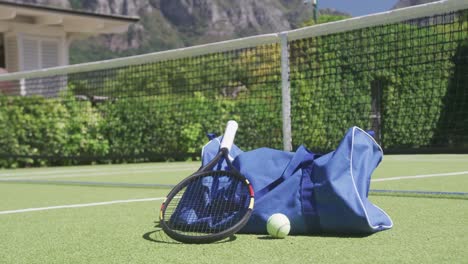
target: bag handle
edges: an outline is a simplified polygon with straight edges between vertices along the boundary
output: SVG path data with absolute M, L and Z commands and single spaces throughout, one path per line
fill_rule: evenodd
M 285 169 L 280 177 L 266 186 L 260 190 L 255 192 L 255 197 L 257 201 L 263 196 L 272 190 L 284 181 L 291 176 L 299 169 L 300 169 L 302 164 L 306 161 L 313 161 L 316 155 L 308 150 L 303 146 L 301 145 L 298 149 L 293 157 Z

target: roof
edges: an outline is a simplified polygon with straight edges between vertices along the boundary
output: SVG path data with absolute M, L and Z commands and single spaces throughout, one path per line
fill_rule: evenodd
M 45 6 L 32 4 L 17 3 L 6 1 L 0 1 L 0 6 L 4 6 L 13 8 L 28 9 L 33 10 L 39 12 L 56 13 L 58 15 L 71 15 L 97 18 L 115 20 L 123 22 L 132 23 L 138 22 L 140 18 L 136 16 L 111 15 L 105 14 L 100 14 L 84 11 L 78 11 L 69 9 L 54 7 Z
M 32 29 L 34 25 L 45 26 L 50 29 L 59 28 L 67 33 L 72 33 L 76 35 L 119 33 L 123 33 L 128 31 L 129 25 L 139 21 L 139 17 L 131 16 L 113 15 L 99 14 L 90 12 L 78 11 L 63 8 L 49 7 L 30 4 L 22 4 L 0 0 L 0 32 L 7 32 L 19 29 L 23 30 Z

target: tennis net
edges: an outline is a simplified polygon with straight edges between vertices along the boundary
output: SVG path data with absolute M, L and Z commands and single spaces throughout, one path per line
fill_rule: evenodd
M 376 139 L 387 152 L 468 152 L 468 2 L 461 0 L 448 0 L 284 32 L 112 60 L 27 72 L 0 75 L 0 146 L 0 166 L 53 165 L 98 162 L 181 160 L 198 157 L 208 132 L 220 134 L 227 120 L 235 119 L 242 125 L 235 142 L 245 150 L 266 146 L 290 151 L 302 143 L 315 151 L 326 152 L 335 148 L 347 129 L 355 125 L 374 131 Z

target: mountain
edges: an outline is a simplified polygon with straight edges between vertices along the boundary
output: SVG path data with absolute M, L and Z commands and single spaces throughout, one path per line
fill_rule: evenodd
M 124 34 L 108 34 L 77 41 L 72 44 L 70 52 L 70 63 L 93 61 L 171 49 L 237 38 L 268 33 L 279 32 L 300 27 L 304 22 L 312 17 L 312 9 L 310 5 L 305 6 L 303 0 L 162 0 L 11 0 L 15 2 L 44 5 L 105 14 L 117 14 L 141 17 L 140 21 L 130 27 L 128 32 Z M 328 8 L 320 12 L 324 14 L 332 14 L 341 15 L 345 14 Z
M 90 0 L 76 1 L 70 0 L 71 7 L 75 9 L 110 14 L 137 15 L 141 18 L 140 22 L 130 27 L 129 33 L 118 35 L 107 35 L 76 42 L 72 45 L 71 56 L 72 63 L 152 52 L 201 44 L 255 35 L 283 31 L 298 27 L 301 22 L 312 15 L 312 10 L 304 9 L 302 0 L 183 0 L 117 0 L 113 1 L 103 0 Z
M 130 27 L 128 32 L 124 34 L 108 34 L 77 41 L 72 44 L 70 52 L 70 63 L 76 63 L 99 60 L 178 48 L 219 41 L 261 34 L 277 32 L 293 29 L 305 24 L 310 24 L 312 13 L 312 7 L 303 5 L 305 0 L 164 0 L 11 0 L 15 2 L 44 5 L 107 14 L 117 14 L 141 17 L 140 21 Z M 399 0 L 393 8 L 399 8 L 431 2 L 436 0 Z M 319 13 L 346 17 L 351 15 L 332 9 L 322 9 Z

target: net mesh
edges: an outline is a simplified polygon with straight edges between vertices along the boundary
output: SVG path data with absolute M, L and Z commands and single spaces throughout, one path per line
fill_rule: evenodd
M 468 147 L 468 94 L 467 90 L 468 70 L 468 37 L 467 10 L 419 18 L 391 24 L 359 29 L 335 34 L 296 40 L 290 44 L 292 92 L 292 111 L 293 141 L 295 145 L 304 143 L 325 152 L 336 146 L 344 131 L 351 126 L 356 125 L 374 131 L 376 140 L 388 151 L 399 151 L 429 148 L 445 148 Z
M 292 140 L 293 149 L 302 144 L 315 151 L 328 152 L 335 148 L 348 128 L 355 125 L 374 132 L 375 137 L 387 153 L 396 152 L 468 152 L 468 11 L 463 9 L 447 12 L 435 12 L 410 19 L 403 18 L 389 24 L 375 22 L 377 16 L 369 18 L 369 25 L 330 33 L 312 34 L 291 38 L 288 43 L 289 69 L 282 64 L 280 40 L 235 48 L 235 44 L 221 43 L 216 47 L 226 46 L 225 50 L 183 55 L 171 56 L 161 55 L 140 63 L 129 62 L 118 66 L 110 64 L 108 68 L 93 70 L 84 66 L 77 70 L 73 66 L 59 74 L 52 74 L 42 77 L 28 77 L 27 73 L 15 79 L 0 79 L 0 167 L 76 164 L 98 162 L 117 162 L 198 159 L 201 148 L 207 142 L 206 133 L 221 134 L 227 121 L 234 118 L 241 126 L 235 143 L 245 150 L 263 147 L 282 149 L 285 140 Z M 282 104 L 282 74 L 286 72 L 290 88 L 292 138 L 283 138 L 284 112 L 287 105 Z M 339 25 L 348 26 L 345 20 L 342 24 L 318 25 L 332 29 Z M 285 32 L 290 37 L 295 32 Z
M 5 121 L 10 126 L 1 129 L 3 147 L 0 152 L 6 157 L 11 157 L 22 164 L 30 162 L 61 163 L 65 162 L 78 163 L 93 161 L 103 162 L 177 160 L 199 157 L 200 150 L 207 141 L 206 133 L 221 134 L 227 121 L 233 119 L 243 123 L 243 130 L 236 138 L 237 144 L 250 149 L 265 146 L 282 147 L 281 127 L 281 99 L 279 45 L 274 43 L 256 47 L 199 56 L 93 71 L 87 71 L 52 77 L 27 79 L 22 91 L 19 82 L 10 82 L 7 95 L 1 98 Z M 270 126 L 259 126 L 266 122 Z M 14 96 L 22 93 L 27 96 Z

